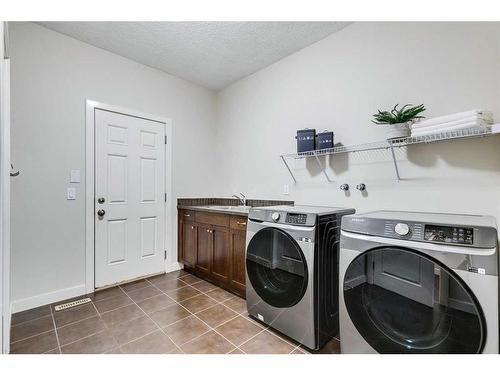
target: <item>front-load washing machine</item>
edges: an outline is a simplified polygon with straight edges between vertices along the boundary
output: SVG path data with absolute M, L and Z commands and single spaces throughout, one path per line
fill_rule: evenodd
M 341 353 L 498 353 L 499 347 L 497 228 L 494 217 L 484 216 L 384 211 L 345 216 L 342 222 L 340 264 L 340 335 Z
M 338 333 L 338 263 L 341 216 L 354 213 L 352 209 L 304 206 L 274 206 L 270 207 L 251 208 L 248 218 L 246 250 L 246 296 L 248 312 L 252 316 L 311 349 L 318 349 Z

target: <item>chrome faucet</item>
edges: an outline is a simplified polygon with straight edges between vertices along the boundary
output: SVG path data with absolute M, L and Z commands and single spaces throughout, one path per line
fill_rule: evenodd
M 240 205 L 245 206 L 246 206 L 246 197 L 243 193 L 239 193 L 239 195 L 233 195 L 231 196 L 237 199 L 238 199 Z

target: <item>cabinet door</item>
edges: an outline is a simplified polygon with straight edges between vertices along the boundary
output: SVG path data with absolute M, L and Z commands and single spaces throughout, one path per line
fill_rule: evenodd
M 198 224 L 197 229 L 197 250 L 196 271 L 205 276 L 209 276 L 211 271 L 211 264 L 212 242 L 212 237 L 211 228 L 208 226 Z
M 194 223 L 186 222 L 182 222 L 182 240 L 181 244 L 182 250 L 182 259 L 185 264 L 193 268 L 196 264 L 196 259 L 197 253 L 196 249 L 197 245 L 197 232 L 196 227 Z
M 231 261 L 230 270 L 231 268 L 230 277 L 230 286 L 233 291 L 244 297 L 245 295 L 245 268 L 246 270 L 245 261 L 246 236 L 246 232 L 241 230 L 231 230 Z
M 212 229 L 212 237 L 213 243 L 211 277 L 215 280 L 226 285 L 229 283 L 230 267 L 230 254 L 229 231 L 227 228 L 214 226 Z

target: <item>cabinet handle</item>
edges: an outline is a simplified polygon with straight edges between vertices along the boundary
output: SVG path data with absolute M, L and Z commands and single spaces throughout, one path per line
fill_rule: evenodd
M 192 231 L 194 228 L 194 226 L 191 226 Z
M 185 217 L 190 217 L 192 215 L 188 214 L 184 214 Z
M 210 233 L 210 230 L 208 229 L 205 231 L 208 233 Z
M 246 224 L 246 222 L 237 222 L 239 221 L 235 222 L 238 224 L 236 225 L 241 225 L 245 226 Z

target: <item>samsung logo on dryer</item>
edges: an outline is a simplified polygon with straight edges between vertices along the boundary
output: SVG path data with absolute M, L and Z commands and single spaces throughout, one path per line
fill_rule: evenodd
M 356 222 L 365 222 L 365 219 L 363 218 L 350 218 L 351 221 Z

